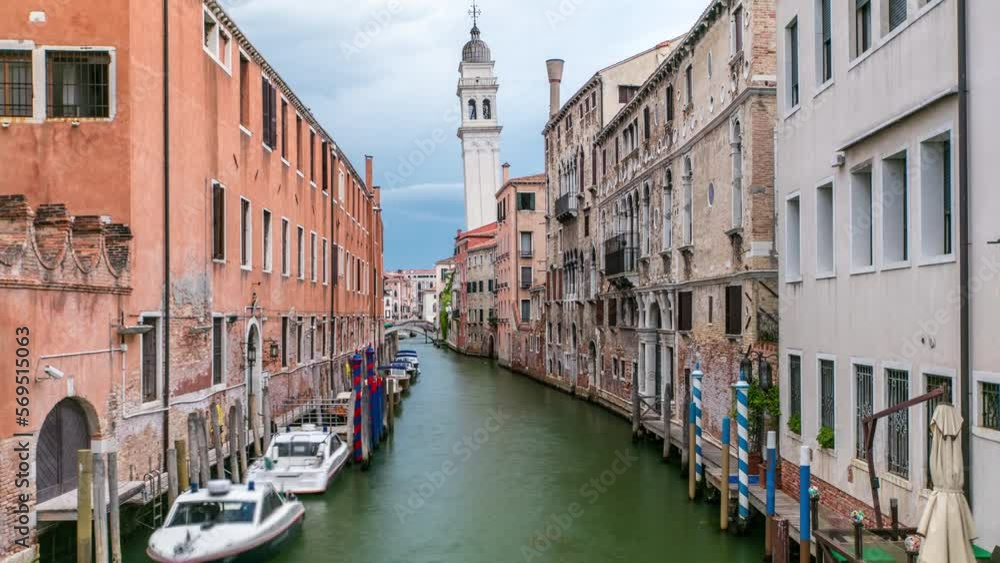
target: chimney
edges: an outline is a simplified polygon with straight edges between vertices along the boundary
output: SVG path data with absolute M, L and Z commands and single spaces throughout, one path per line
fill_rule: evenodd
M 511 165 L 509 163 L 505 163 L 502 165 L 503 175 L 503 179 L 502 186 L 507 184 L 510 179 L 510 169 Z
M 369 155 L 365 155 L 365 181 L 367 189 L 372 189 L 373 179 L 373 161 L 374 157 Z
M 554 115 L 559 111 L 560 105 L 560 88 L 565 61 L 561 59 L 551 59 L 546 61 L 549 82 L 550 84 L 550 116 Z

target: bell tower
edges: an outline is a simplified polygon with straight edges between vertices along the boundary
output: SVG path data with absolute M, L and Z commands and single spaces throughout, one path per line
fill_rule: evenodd
M 500 137 L 502 128 L 499 124 L 497 100 L 498 82 L 494 72 L 494 64 L 489 47 L 481 38 L 478 21 L 481 12 L 474 1 L 470 11 L 473 21 L 470 40 L 464 46 L 459 71 L 460 75 L 457 90 L 462 117 L 458 135 L 462 145 L 466 218 L 466 229 L 471 230 L 496 221 L 496 205 L 495 194 L 501 187 L 499 179 L 500 165 Z

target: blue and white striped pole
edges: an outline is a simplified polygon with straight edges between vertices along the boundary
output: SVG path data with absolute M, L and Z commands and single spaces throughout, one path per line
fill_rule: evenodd
M 769 561 L 773 554 L 773 519 L 775 512 L 776 470 L 776 431 L 769 431 L 767 435 L 767 446 L 766 450 L 767 462 L 766 485 L 766 510 L 765 533 L 765 554 Z
M 741 373 L 740 379 L 734 386 L 736 390 L 737 406 L 738 448 L 738 469 L 739 479 L 738 492 L 739 496 L 738 503 L 738 513 L 741 525 L 746 525 L 749 520 L 749 492 L 748 421 L 748 396 L 749 384 Z
M 721 473 L 720 486 L 721 499 L 720 522 L 720 529 L 727 530 L 729 523 L 729 513 L 730 491 L 729 486 L 731 451 L 731 420 L 728 416 L 723 418 L 722 423 Z
M 704 469 L 702 451 L 702 435 L 703 431 L 702 420 L 702 383 L 704 375 L 700 368 L 700 362 L 697 362 L 692 377 L 692 390 L 694 402 L 696 443 L 695 448 L 695 460 L 696 482 L 700 485 L 703 480 L 703 473 Z
M 809 491 L 811 480 L 811 452 L 808 446 L 802 446 L 800 450 L 800 475 L 799 479 L 800 489 L 799 493 L 800 509 L 800 553 L 803 554 L 801 559 L 807 561 L 811 550 L 811 516 L 810 495 Z

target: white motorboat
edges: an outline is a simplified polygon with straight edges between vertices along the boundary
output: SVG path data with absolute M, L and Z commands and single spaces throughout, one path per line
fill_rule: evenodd
M 418 373 L 420 371 L 419 362 L 419 357 L 417 352 L 413 350 L 399 350 L 396 355 L 395 361 L 399 361 L 401 360 L 409 362 Z
M 349 448 L 334 429 L 327 427 L 320 429 L 310 423 L 298 427 L 290 427 L 287 431 L 274 436 L 263 458 L 255 462 L 249 470 L 248 479 L 257 482 L 268 482 L 281 491 L 287 491 L 298 494 L 317 494 L 325 492 L 329 483 L 345 464 L 349 455 Z
M 195 485 L 188 491 L 179 496 L 168 514 L 163 527 L 154 532 L 148 543 L 147 554 L 152 560 L 161 563 L 245 563 L 265 560 L 280 550 L 301 528 L 305 510 L 300 501 L 282 496 L 271 484 L 250 482 L 246 485 L 235 485 L 226 480 L 208 482 L 208 488 L 200 489 Z

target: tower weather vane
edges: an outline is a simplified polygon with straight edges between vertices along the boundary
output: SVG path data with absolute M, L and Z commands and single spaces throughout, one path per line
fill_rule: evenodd
M 474 27 L 477 27 L 477 22 L 478 18 L 483 12 L 478 8 L 476 0 L 473 0 L 471 10 L 470 8 L 469 13 L 473 18 Z

